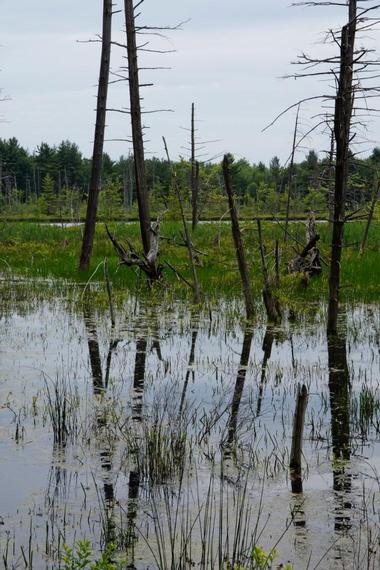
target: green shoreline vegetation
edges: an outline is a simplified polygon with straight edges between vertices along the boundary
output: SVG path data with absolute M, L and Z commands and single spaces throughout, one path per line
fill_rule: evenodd
M 52 278 L 86 284 L 91 277 L 93 281 L 103 282 L 102 262 L 106 256 L 109 260 L 110 280 L 117 296 L 128 290 L 144 295 L 149 292 L 145 279 L 134 270 L 120 265 L 111 243 L 106 234 L 105 225 L 98 222 L 91 267 L 88 272 L 78 273 L 78 263 L 83 227 L 30 223 L 0 222 L 0 256 L 1 272 L 31 278 Z M 193 235 L 194 247 L 199 251 L 197 271 L 202 291 L 208 299 L 242 297 L 241 286 L 229 223 L 205 223 L 199 225 Z M 346 224 L 345 241 L 342 268 L 342 300 L 372 301 L 378 298 L 380 291 L 379 235 L 380 221 L 373 221 L 364 255 L 360 256 L 359 247 L 366 223 L 357 221 Z M 281 280 L 278 293 L 282 302 L 291 304 L 299 300 L 323 300 L 327 298 L 328 267 L 324 265 L 321 276 L 312 278 L 306 287 L 302 275 L 287 275 L 287 263 L 305 243 L 305 222 L 292 222 L 289 227 L 292 238 L 284 245 L 283 223 L 265 221 L 262 225 L 270 274 L 274 276 L 274 253 L 276 240 L 279 241 L 281 254 L 280 265 Z M 160 244 L 160 260 L 164 265 L 166 261 L 177 270 L 180 276 L 191 282 L 191 272 L 188 262 L 188 253 L 181 236 L 182 226 L 180 222 L 163 220 Z M 261 299 L 262 282 L 256 224 L 254 220 L 241 222 L 250 273 L 253 292 L 257 299 Z M 165 267 L 163 282 L 155 286 L 158 296 L 164 291 L 174 297 L 191 299 L 192 291 L 170 268 Z M 137 250 L 141 250 L 138 223 L 112 223 L 108 226 L 120 241 L 128 239 Z M 327 264 L 331 239 L 329 224 L 317 224 L 317 230 L 321 237 L 319 244 L 322 256 Z

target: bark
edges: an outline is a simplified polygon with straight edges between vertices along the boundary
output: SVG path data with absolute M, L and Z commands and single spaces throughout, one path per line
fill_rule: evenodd
M 255 311 L 248 270 L 243 243 L 240 230 L 237 212 L 233 195 L 231 177 L 231 171 L 232 157 L 229 155 L 225 155 L 222 163 L 225 187 L 228 198 L 230 211 L 232 233 L 241 277 L 246 308 L 247 318 L 249 319 L 253 318 Z
M 356 30 L 356 0 L 349 0 L 349 23 L 342 27 L 341 42 L 340 67 L 338 89 L 335 102 L 334 125 L 334 133 L 336 144 L 336 157 L 333 230 L 331 250 L 331 258 L 329 282 L 329 296 L 327 334 L 334 334 L 337 330 L 340 284 L 340 272 L 344 232 L 345 214 L 345 204 L 348 174 L 350 131 L 353 102 L 353 81 L 354 49 Z
M 143 132 L 141 114 L 141 105 L 137 48 L 135 22 L 135 18 L 133 0 L 124 0 L 127 44 L 128 70 L 132 134 L 134 157 L 135 177 L 136 191 L 138 204 L 141 236 L 144 252 L 147 255 L 150 249 L 150 214 L 148 193 L 146 180 L 144 152 Z
M 96 219 L 101 181 L 102 164 L 107 103 L 111 50 L 112 14 L 112 0 L 104 0 L 103 9 L 103 20 L 102 43 L 101 59 L 97 99 L 97 106 L 95 130 L 90 182 L 88 197 L 86 217 L 79 267 L 82 271 L 88 269 L 92 252 L 96 223 Z
M 199 218 L 198 206 L 199 188 L 199 174 L 200 166 L 198 161 L 196 161 L 192 195 L 193 196 L 192 201 L 192 230 L 194 231 L 198 224 Z
M 327 173 L 328 195 L 329 219 L 329 225 L 331 225 L 333 220 L 334 212 L 334 191 L 333 187 L 334 173 L 334 155 L 335 147 L 334 130 L 331 128 L 330 150 L 329 155 L 329 160 Z
M 191 113 L 191 178 L 190 182 L 191 190 L 192 221 L 192 230 L 194 231 L 197 225 L 198 221 L 198 191 L 199 169 L 199 164 L 196 160 L 195 153 L 196 155 L 195 138 L 195 106 L 192 102 Z

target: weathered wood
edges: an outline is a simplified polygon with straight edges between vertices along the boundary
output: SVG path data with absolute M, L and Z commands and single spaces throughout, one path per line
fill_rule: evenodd
M 222 165 L 223 170 L 224 182 L 229 204 L 231 221 L 232 234 L 235 246 L 236 253 L 243 289 L 245 300 L 247 318 L 250 319 L 254 316 L 255 312 L 254 302 L 250 284 L 248 269 L 246 261 L 244 248 L 240 230 L 237 212 L 233 195 L 231 177 L 231 166 L 233 162 L 233 159 L 231 155 L 225 154 Z
M 266 265 L 264 248 L 261 227 L 261 223 L 260 219 L 257 219 L 258 234 L 259 238 L 259 243 L 261 259 L 262 270 L 264 285 L 263 294 L 263 298 L 269 322 L 277 323 L 281 321 L 282 316 L 279 302 L 277 298 L 272 294 L 272 292 L 269 279 L 268 270 Z
M 151 242 L 152 246 L 147 255 L 142 255 L 136 251 L 132 244 L 128 241 L 127 242 L 128 250 L 123 246 L 109 230 L 107 224 L 105 227 L 109 238 L 112 243 L 121 263 L 130 267 L 136 266 L 147 275 L 149 284 L 160 279 L 162 277 L 163 267 L 158 261 L 159 251 L 159 243 L 160 221 L 158 217 L 155 226 L 150 228 L 152 235 Z
M 329 283 L 329 295 L 327 329 L 328 334 L 334 334 L 337 330 L 340 284 L 340 272 L 344 232 L 346 192 L 347 188 L 351 122 L 354 95 L 353 88 L 353 76 L 355 41 L 357 21 L 356 15 L 357 11 L 357 0 L 349 0 L 349 15 L 348 22 L 342 29 L 340 43 L 340 69 L 338 83 L 338 88 L 335 100 L 334 125 L 334 131 L 336 146 L 335 186 L 334 195 L 334 210 Z
M 141 104 L 137 48 L 134 7 L 133 0 L 124 0 L 127 42 L 128 74 L 130 102 L 130 108 L 132 131 L 133 153 L 135 172 L 135 182 L 139 213 L 140 227 L 142 242 L 145 255 L 149 254 L 151 237 L 150 226 L 150 211 L 147 185 L 146 180 L 144 150 L 143 131 L 141 115 Z
M 302 386 L 298 385 L 297 398 L 293 424 L 292 444 L 290 458 L 290 469 L 291 487 L 293 493 L 303 493 L 302 472 L 302 445 L 305 416 L 308 400 L 308 392 L 305 385 Z
M 363 255 L 368 239 L 368 235 L 370 227 L 373 217 L 377 201 L 379 197 L 380 191 L 380 177 L 376 184 L 373 195 L 366 225 L 359 251 L 360 255 Z
M 103 7 L 103 20 L 102 43 L 101 59 L 98 88 L 95 131 L 91 169 L 91 173 L 87 205 L 86 218 L 79 265 L 79 270 L 87 270 L 89 266 L 92 251 L 95 232 L 99 194 L 101 185 L 101 179 L 104 139 L 108 90 L 110 66 L 111 48 L 112 20 L 112 0 L 104 0 Z
M 300 253 L 292 260 L 288 263 L 288 273 L 299 273 L 303 272 L 308 277 L 310 277 L 321 272 L 322 268 L 319 249 L 315 247 L 320 238 L 319 234 L 315 234 Z

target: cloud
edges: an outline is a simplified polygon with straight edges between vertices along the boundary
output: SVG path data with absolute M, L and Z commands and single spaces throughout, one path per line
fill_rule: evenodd
M 298 99 L 326 91 L 329 85 L 313 80 L 282 80 L 281 76 L 294 72 L 290 64 L 301 50 L 320 54 L 325 48 L 318 43 L 322 38 L 321 29 L 339 26 L 345 13 L 342 9 L 321 9 L 289 8 L 288 3 L 281 0 L 254 1 L 250 0 L 217 0 L 146 0 L 141 7 L 143 13 L 141 21 L 157 24 L 172 24 L 192 16 L 182 31 L 170 33 L 170 43 L 158 39 L 160 47 L 175 47 L 177 52 L 165 55 L 145 54 L 140 61 L 141 66 L 170 66 L 171 71 L 145 71 L 143 80 L 154 81 L 157 86 L 144 91 L 144 105 L 146 109 L 173 108 L 175 113 L 145 115 L 144 120 L 149 127 L 147 151 L 163 156 L 161 136 L 165 134 L 170 145 L 172 157 L 185 152 L 186 133 L 179 127 L 189 125 L 191 102 L 196 102 L 199 131 L 202 138 L 223 140 L 210 148 L 210 156 L 217 151 L 229 150 L 256 162 L 267 161 L 277 153 L 283 160 L 288 156 L 295 113 L 283 118 L 274 128 L 264 133 L 260 132 L 280 111 Z M 4 47 L 0 51 L 2 73 L 0 77 L 1 85 L 13 98 L 1 111 L 10 122 L 2 125 L 2 137 L 15 136 L 32 150 L 43 140 L 52 143 L 68 138 L 78 143 L 85 154 L 90 156 L 93 131 L 96 86 L 99 63 L 99 44 L 80 44 L 76 40 L 87 40 L 101 29 L 102 0 L 64 0 L 24 2 L 21 10 L 18 2 L 7 0 L 3 2 L 3 14 L 0 24 L 0 35 Z M 128 117 L 118 114 L 108 114 L 107 138 L 128 138 L 130 131 Z M 110 87 L 110 107 L 128 107 L 128 91 L 126 83 Z M 106 148 L 113 157 L 128 153 L 128 143 L 107 143 Z M 318 111 L 317 104 L 303 106 L 302 119 L 306 130 L 311 124 L 310 117 Z M 125 41 L 122 14 L 117 14 L 113 25 L 115 36 L 121 42 Z M 116 46 L 113 50 L 113 70 L 125 64 L 124 53 Z M 328 145 L 317 136 L 310 144 L 320 148 Z

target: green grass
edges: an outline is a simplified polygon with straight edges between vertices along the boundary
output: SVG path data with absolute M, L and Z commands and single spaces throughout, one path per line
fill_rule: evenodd
M 109 257 L 110 275 L 115 291 L 135 290 L 147 291 L 144 278 L 139 279 L 134 271 L 124 266 L 120 266 L 102 223 L 98 224 L 90 270 L 80 274 L 77 269 L 81 242 L 82 227 L 64 227 L 34 223 L 0 222 L 0 271 L 31 277 L 45 278 L 49 277 L 85 283 L 105 257 Z M 241 286 L 229 224 L 200 224 L 193 235 L 194 246 L 207 255 L 199 255 L 198 275 L 203 292 L 210 297 L 241 297 Z M 342 266 L 342 300 L 377 300 L 380 290 L 380 221 L 372 224 L 365 254 L 361 258 L 357 252 L 364 229 L 364 222 L 354 222 L 346 225 L 345 241 L 347 246 L 344 250 Z M 276 223 L 267 221 L 262 224 L 267 253 L 268 266 L 273 270 L 275 240 L 279 239 L 281 250 L 281 268 L 282 282 L 279 294 L 285 300 L 290 302 L 299 299 L 319 300 L 327 297 L 328 268 L 324 266 L 322 276 L 313 278 L 305 291 L 300 277 L 287 275 L 286 268 L 288 260 L 294 255 L 294 247 L 301 248 L 291 239 L 285 247 L 282 228 Z M 256 224 L 252 222 L 241 222 L 253 287 L 256 297 L 261 298 L 262 280 L 258 248 Z M 187 279 L 191 281 L 187 249 L 165 239 L 161 243 L 161 261 L 167 260 Z M 191 296 L 191 291 L 168 268 L 165 272 L 164 283 L 156 288 L 158 297 L 162 292 L 162 287 L 176 297 Z M 120 241 L 127 238 L 140 250 L 139 224 L 111 223 L 110 227 Z M 177 222 L 163 222 L 161 235 L 181 243 L 181 224 Z M 320 248 L 324 258 L 328 263 L 330 244 L 330 229 L 328 224 L 322 224 L 317 227 L 321 235 Z M 305 241 L 305 225 L 297 222 L 290 225 L 291 232 L 303 245 Z M 101 267 L 94 280 L 104 280 Z M 215 246 L 215 237 L 220 230 L 220 244 Z

